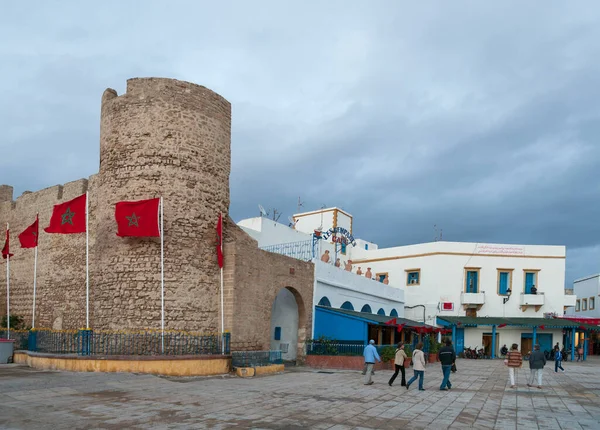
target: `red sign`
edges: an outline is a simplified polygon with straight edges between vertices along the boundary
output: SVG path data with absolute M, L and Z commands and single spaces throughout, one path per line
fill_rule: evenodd
M 452 311 L 454 310 L 454 306 L 453 302 L 443 302 L 442 305 L 442 311 Z

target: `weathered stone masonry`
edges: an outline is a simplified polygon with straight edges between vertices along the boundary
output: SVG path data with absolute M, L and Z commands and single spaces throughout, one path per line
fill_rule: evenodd
M 138 78 L 128 80 L 126 93 L 120 96 L 108 88 L 102 96 L 99 173 L 91 177 L 32 193 L 27 192 L 13 201 L 12 187 L 0 185 L 0 223 L 10 222 L 14 255 L 11 261 L 11 311 L 31 321 L 33 250 L 19 249 L 17 235 L 39 215 L 41 229 L 48 225 L 53 205 L 73 198 L 87 191 L 90 197 L 90 325 L 95 329 L 160 328 L 160 238 L 120 238 L 115 235 L 114 203 L 163 196 L 165 221 L 165 323 L 167 328 L 216 332 L 220 330 L 219 272 L 215 250 L 216 237 L 215 226 L 220 212 L 225 216 L 225 329 L 231 331 L 233 346 L 246 349 L 268 349 L 271 305 L 280 288 L 290 287 L 298 299 L 300 312 L 300 340 L 310 332 L 313 277 L 312 264 L 265 252 L 228 217 L 229 198 L 231 107 L 225 99 L 202 86 L 170 79 Z M 85 235 L 48 234 L 40 231 L 38 260 L 38 291 L 36 325 L 40 327 L 79 328 L 85 326 Z M 0 283 L 4 297 L 5 281 L 2 276 Z M 0 311 L 6 312 L 4 298 Z

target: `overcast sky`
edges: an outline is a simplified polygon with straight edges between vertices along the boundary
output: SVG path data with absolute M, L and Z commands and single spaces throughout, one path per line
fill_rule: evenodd
M 15 186 L 15 195 L 88 176 L 98 171 L 100 94 L 109 86 L 123 94 L 127 78 L 143 76 L 174 77 L 207 86 L 232 102 L 232 134 L 231 215 L 235 220 L 258 215 L 257 203 L 280 210 L 283 220 L 294 213 L 299 196 L 305 212 L 325 205 L 341 207 L 354 215 L 354 235 L 387 247 L 433 240 L 435 223 L 442 228 L 444 240 L 480 242 L 567 245 L 567 287 L 573 279 L 600 271 L 600 5 L 596 2 L 463 2 L 353 1 L 260 1 L 215 2 L 193 1 L 101 1 L 90 7 L 79 1 L 39 1 L 0 2 L 0 182 Z

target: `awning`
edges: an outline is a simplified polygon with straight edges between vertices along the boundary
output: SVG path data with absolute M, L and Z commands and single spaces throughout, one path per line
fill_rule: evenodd
M 527 318 L 523 317 L 517 318 L 485 317 L 462 317 L 438 316 L 437 319 L 441 320 L 441 324 L 446 325 L 454 325 L 458 327 L 495 326 L 499 328 L 508 327 L 537 327 L 541 329 L 571 329 L 575 328 L 581 330 L 600 331 L 600 327 L 593 325 L 578 322 L 560 318 Z

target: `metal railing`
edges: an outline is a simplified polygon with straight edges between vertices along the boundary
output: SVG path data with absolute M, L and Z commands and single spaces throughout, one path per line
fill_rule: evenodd
M 136 331 L 110 331 L 37 329 L 29 331 L 10 331 L 10 337 L 16 339 L 15 348 L 46 353 L 63 354 L 98 355 L 137 355 L 144 356 L 167 355 L 171 356 L 192 355 L 218 355 L 230 353 L 230 334 L 205 334 L 190 332 L 178 332 L 166 331 L 163 336 L 161 331 L 148 330 Z M 5 333 L 0 332 L 0 337 L 4 337 Z
M 362 343 L 356 343 L 352 344 L 340 343 L 307 342 L 306 345 L 307 355 L 328 355 L 351 356 L 362 356 L 365 348 L 366 344 Z M 387 347 L 396 348 L 396 344 L 392 345 L 375 345 L 378 352 L 381 355 L 383 349 Z M 412 346 L 405 344 L 405 350 L 412 351 Z
M 312 240 L 305 240 L 307 241 L 302 241 L 278 244 L 261 247 L 261 249 L 270 252 L 283 255 L 304 261 L 308 261 L 312 260 L 313 256 L 313 244 Z
M 274 350 L 270 351 L 238 351 L 232 352 L 232 367 L 253 367 L 266 366 L 272 364 L 282 364 L 282 354 L 280 350 Z
M 16 330 L 10 329 L 9 336 L 6 329 L 2 328 L 0 331 L 0 339 L 5 339 L 9 338 L 15 341 L 14 346 L 15 349 L 27 349 L 29 330 Z

